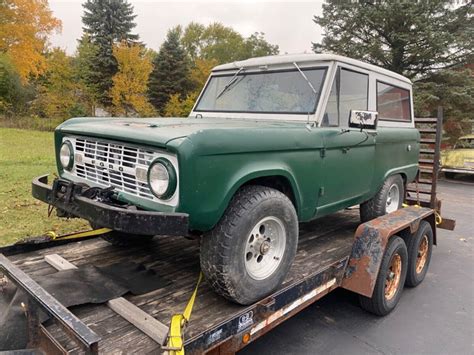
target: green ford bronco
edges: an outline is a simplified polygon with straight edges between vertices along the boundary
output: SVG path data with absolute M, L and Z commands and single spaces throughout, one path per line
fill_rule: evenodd
M 241 304 L 250 304 L 275 290 L 283 281 L 293 261 L 298 245 L 298 223 L 312 220 L 360 203 L 361 220 L 366 221 L 401 208 L 406 184 L 414 180 L 418 170 L 419 132 L 414 128 L 412 86 L 409 80 L 395 73 L 352 59 L 334 55 L 303 54 L 262 57 L 218 66 L 214 69 L 188 118 L 74 118 L 63 123 L 55 131 L 56 154 L 59 176 L 50 186 L 46 175 L 33 180 L 33 196 L 56 207 L 60 216 L 85 218 L 94 226 L 113 229 L 103 238 L 115 244 L 126 245 L 148 241 L 155 235 L 201 237 L 200 264 L 207 280 L 220 295 Z

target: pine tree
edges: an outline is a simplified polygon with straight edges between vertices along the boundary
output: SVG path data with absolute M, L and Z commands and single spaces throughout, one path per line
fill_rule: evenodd
M 181 27 L 178 26 L 168 31 L 166 39 L 162 45 L 158 54 L 153 61 L 153 70 L 150 76 L 148 84 L 148 93 L 150 101 L 161 115 L 163 113 L 166 105 L 171 95 L 178 94 L 184 99 L 190 87 L 190 83 L 188 78 L 189 66 L 186 52 L 180 43 L 181 32 Z
M 88 104 L 88 110 L 90 115 L 94 115 L 97 103 L 100 96 L 99 85 L 95 82 L 96 78 L 94 68 L 95 59 L 98 54 L 98 47 L 92 43 L 88 35 L 83 35 L 81 39 L 78 40 L 78 44 L 74 58 L 75 79 L 82 87 L 82 93 L 85 98 L 85 100 Z
M 97 48 L 97 53 L 90 69 L 91 76 L 88 84 L 92 87 L 97 88 L 99 102 L 103 105 L 108 106 L 112 103 L 108 94 L 112 85 L 112 78 L 116 73 L 118 69 L 118 65 L 113 53 L 113 48 L 114 44 L 123 42 L 132 43 L 138 41 L 138 35 L 131 33 L 136 24 L 134 22 L 136 15 L 133 14 L 133 7 L 125 0 L 87 0 L 84 4 L 84 14 L 82 18 L 84 26 L 84 33 Z
M 473 94 L 474 82 L 471 69 L 474 58 L 474 8 L 469 1 L 454 2 L 449 0 L 411 1 L 362 0 L 358 1 L 349 1 L 327 0 L 323 7 L 323 16 L 315 16 L 313 21 L 324 29 L 324 37 L 320 43 L 313 43 L 313 51 L 318 52 L 331 52 L 362 60 L 385 68 L 401 74 L 413 80 L 414 85 L 415 116 L 435 115 L 438 104 L 444 106 L 445 123 L 444 127 L 447 134 L 454 140 L 457 136 L 470 131 L 469 119 L 473 117 L 474 98 Z
M 473 6 L 468 2 L 461 6 L 454 6 L 452 0 L 408 1 L 378 1 L 370 0 L 350 1 L 328 0 L 323 6 L 323 17 L 314 16 L 314 22 L 323 28 L 324 36 L 321 43 L 313 43 L 314 52 L 331 52 L 362 60 L 391 70 L 411 78 L 416 78 L 440 69 L 453 67 L 461 63 L 467 63 L 473 60 L 474 34 Z

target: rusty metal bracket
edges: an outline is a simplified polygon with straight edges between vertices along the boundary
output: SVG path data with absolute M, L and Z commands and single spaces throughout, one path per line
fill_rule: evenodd
M 356 231 L 352 252 L 345 272 L 344 279 L 341 286 L 347 289 L 367 297 L 371 297 L 373 292 L 386 246 L 390 237 L 398 233 L 402 233 L 406 231 L 412 234 L 416 232 L 422 220 L 427 220 L 431 225 L 433 230 L 434 242 L 436 245 L 436 228 L 434 210 L 415 206 L 410 206 L 359 225 Z

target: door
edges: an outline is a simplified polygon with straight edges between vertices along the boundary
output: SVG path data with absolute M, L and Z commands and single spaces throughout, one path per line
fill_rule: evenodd
M 317 213 L 318 217 L 339 210 L 361 202 L 369 193 L 374 171 L 375 141 L 375 132 L 353 128 L 349 128 L 348 122 L 351 110 L 368 110 L 369 75 L 364 73 L 339 67 L 335 76 L 321 125 L 324 138 L 323 162 L 324 178 L 323 188 L 320 192 L 320 201 Z

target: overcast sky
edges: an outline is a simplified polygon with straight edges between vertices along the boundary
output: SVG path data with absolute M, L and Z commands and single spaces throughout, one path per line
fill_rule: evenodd
M 248 36 L 255 32 L 265 32 L 265 38 L 271 43 L 279 45 L 281 53 L 299 53 L 311 51 L 311 43 L 321 40 L 321 31 L 312 20 L 313 16 L 321 14 L 322 1 L 269 1 L 224 0 L 211 2 L 207 1 L 187 0 L 172 1 L 150 0 L 129 0 L 134 8 L 137 26 L 134 31 L 139 34 L 141 40 L 149 47 L 158 50 L 169 28 L 179 24 L 184 26 L 193 21 L 204 24 L 208 24 L 216 21 L 232 27 L 244 36 Z M 56 17 L 62 21 L 62 33 L 53 35 L 51 42 L 53 46 L 58 46 L 64 49 L 70 54 L 74 53 L 76 46 L 76 40 L 82 35 L 82 4 L 86 0 L 49 0 L 50 7 Z

